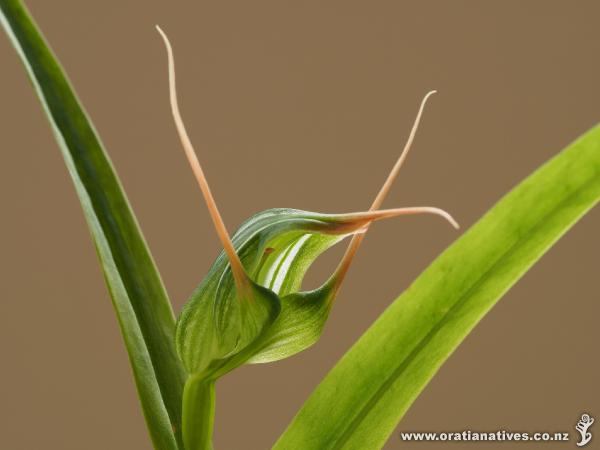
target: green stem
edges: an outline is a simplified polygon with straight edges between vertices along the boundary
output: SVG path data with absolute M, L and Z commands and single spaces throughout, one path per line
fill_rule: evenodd
M 197 376 L 190 376 L 186 382 L 183 394 L 183 439 L 186 450 L 212 450 L 212 439 L 215 410 L 215 379 L 208 379 L 195 375 Z

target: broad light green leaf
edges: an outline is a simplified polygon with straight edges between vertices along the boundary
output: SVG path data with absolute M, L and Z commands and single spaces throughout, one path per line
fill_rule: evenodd
M 600 126 L 596 126 L 517 186 L 427 268 L 418 278 L 381 316 L 337 364 L 311 395 L 274 447 L 278 450 L 380 449 L 411 404 L 443 363 L 479 321 L 513 284 L 575 223 L 600 200 Z
M 167 295 L 118 179 L 93 127 L 57 61 L 21 2 L 14 0 L 0 0 L 1 22 L 24 64 L 51 124 L 83 208 L 102 266 L 129 355 L 144 413 L 155 449 L 174 450 L 181 448 L 177 442 L 181 440 L 181 400 L 185 373 L 177 357 L 174 344 L 174 318 Z

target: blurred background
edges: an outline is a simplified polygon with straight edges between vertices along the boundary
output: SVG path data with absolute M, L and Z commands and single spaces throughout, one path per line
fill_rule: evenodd
M 343 212 L 367 209 L 405 141 L 422 96 L 431 88 L 440 91 L 428 105 L 414 148 L 384 206 L 435 205 L 449 210 L 466 229 L 509 189 L 600 119 L 599 2 L 355 1 L 254 1 L 100 2 L 28 0 L 29 7 L 67 71 L 111 155 L 152 250 L 177 311 L 207 271 L 220 248 L 201 196 L 178 143 L 168 106 L 166 54 L 153 25 L 161 24 L 175 47 L 181 108 L 227 225 L 232 230 L 251 214 L 270 207 L 290 207 L 323 212 Z M 0 447 L 13 450 L 150 449 L 120 333 L 80 208 L 57 145 L 15 52 L 3 33 L 0 37 L 1 230 L 0 375 Z M 398 431 L 452 431 L 456 430 L 571 431 L 583 411 L 600 416 L 598 295 L 600 209 L 596 209 L 575 226 L 496 306 L 441 369 L 399 425 Z M 441 219 L 424 215 L 387 221 L 371 227 L 319 344 L 290 359 L 273 364 L 243 367 L 218 382 L 216 449 L 269 449 L 321 378 L 385 308 L 458 234 Z M 343 247 L 332 250 L 311 270 L 307 287 L 314 287 L 332 271 Z M 445 444 L 402 444 L 396 431 L 385 448 L 446 448 Z M 486 449 L 511 448 L 511 444 L 487 445 Z M 544 449 L 565 448 L 565 444 L 546 445 Z M 543 446 L 518 444 L 519 450 Z

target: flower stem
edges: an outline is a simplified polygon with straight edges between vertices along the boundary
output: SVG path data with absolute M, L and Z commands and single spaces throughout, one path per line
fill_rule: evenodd
M 183 439 L 186 450 L 212 450 L 212 440 L 215 412 L 215 380 L 192 375 L 187 380 L 184 388 L 183 397 Z

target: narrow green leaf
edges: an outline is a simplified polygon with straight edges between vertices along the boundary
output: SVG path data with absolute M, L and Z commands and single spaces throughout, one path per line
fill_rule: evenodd
M 279 450 L 380 449 L 411 404 L 443 363 L 478 322 L 510 287 L 581 217 L 600 200 L 600 126 L 596 126 L 518 185 L 428 267 L 406 291 L 393 303 L 336 365 L 311 395 L 274 447 Z
M 24 6 L 18 0 L 0 0 L 1 22 L 24 64 L 51 124 L 83 208 L 102 266 L 129 355 L 144 413 L 155 448 L 162 450 L 177 450 L 181 439 L 181 401 L 185 373 L 177 357 L 174 345 L 174 318 L 166 292 L 117 177 L 95 131 L 62 70 Z

